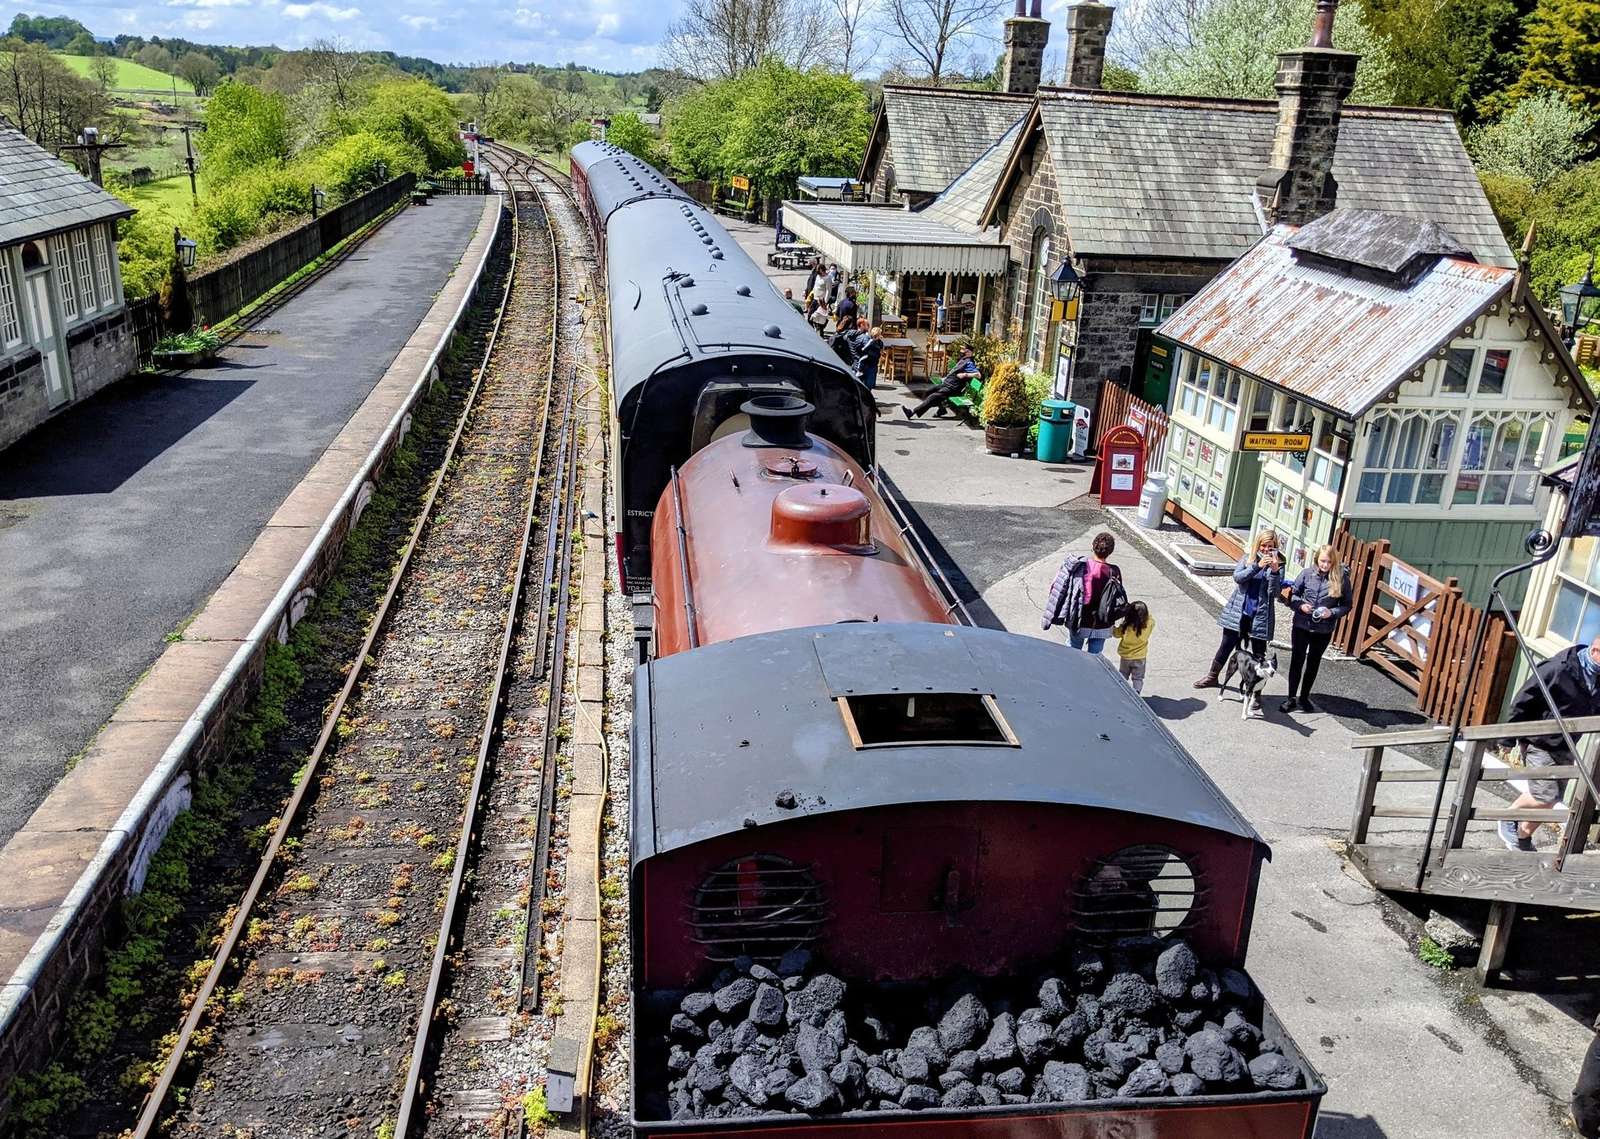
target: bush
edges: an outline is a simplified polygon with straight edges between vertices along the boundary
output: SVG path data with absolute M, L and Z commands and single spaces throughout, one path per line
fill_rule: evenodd
M 1017 357 L 1016 345 L 997 337 L 976 333 L 965 333 L 951 345 L 951 357 L 955 358 L 961 349 L 970 347 L 973 351 L 975 360 L 983 376 L 991 377 L 1003 360 Z
M 125 294 L 129 299 L 154 295 L 158 293 L 168 272 L 174 251 L 173 229 L 178 226 L 177 218 L 165 210 L 141 208 L 136 214 L 122 223 L 119 231 L 118 248 Z
M 1010 427 L 1025 427 L 1037 413 L 1030 417 L 1029 396 L 1020 366 L 1014 361 L 1007 360 L 999 364 L 984 386 L 981 420 L 985 426 Z
M 204 200 L 197 214 L 202 246 L 208 255 L 222 252 L 264 232 L 269 232 L 291 219 L 309 213 L 314 169 L 300 166 L 276 168 L 263 168 L 235 178 L 210 192 Z

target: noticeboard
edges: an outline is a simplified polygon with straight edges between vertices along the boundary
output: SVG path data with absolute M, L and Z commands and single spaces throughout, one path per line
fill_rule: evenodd
M 1560 537 L 1571 538 L 1600 535 L 1600 439 L 1592 428 L 1586 441 L 1568 498 L 1567 512 Z
M 731 188 L 741 191 L 748 191 L 750 187 L 749 179 L 745 176 L 735 175 L 730 180 Z
M 1241 445 L 1242 451 L 1269 452 L 1303 452 L 1309 450 L 1311 443 L 1310 433 L 1251 431 L 1246 431 L 1243 435 Z

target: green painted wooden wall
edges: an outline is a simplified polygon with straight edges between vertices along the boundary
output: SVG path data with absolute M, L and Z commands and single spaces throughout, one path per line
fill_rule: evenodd
M 1498 572 L 1527 560 L 1522 540 L 1537 523 L 1526 521 L 1397 519 L 1349 519 L 1347 523 L 1353 535 L 1365 541 L 1388 537 L 1392 553 L 1419 569 L 1442 580 L 1457 577 L 1468 601 L 1480 608 L 1487 600 L 1492 579 Z M 1523 574 L 1507 580 L 1502 586 L 1507 602 L 1515 608 L 1521 606 L 1529 575 Z

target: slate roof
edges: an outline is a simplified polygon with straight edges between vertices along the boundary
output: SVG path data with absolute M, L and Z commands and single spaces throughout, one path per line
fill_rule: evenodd
M 0 247 L 91 223 L 132 215 L 133 209 L 116 197 L 95 185 L 66 163 L 52 156 L 14 128 L 0 126 Z
M 1032 96 L 940 88 L 884 86 L 881 113 L 876 130 L 887 130 L 898 190 L 937 194 L 943 191 L 1031 108 Z
M 1352 418 L 1361 415 L 1452 339 L 1493 301 L 1514 289 L 1516 270 L 1442 256 L 1408 286 L 1340 270 L 1320 261 L 1302 261 L 1291 247 L 1294 227 L 1279 226 L 1221 273 L 1159 327 L 1159 335 L 1268 382 L 1275 387 Z
M 1373 210 L 1338 208 L 1300 228 L 1288 241 L 1290 249 L 1392 275 L 1399 275 L 1412 264 L 1443 256 L 1471 258 L 1471 252 L 1435 223 L 1422 218 Z
M 1046 89 L 1040 91 L 1037 110 L 1049 143 L 1074 251 L 1106 255 L 1233 259 L 1259 239 L 1264 229 L 1255 199 L 1256 180 L 1268 167 L 1279 112 L 1276 100 L 1211 100 L 1084 90 Z M 1347 106 L 1343 114 L 1334 165 L 1341 206 L 1378 209 L 1422 218 L 1440 225 L 1486 265 L 1510 266 L 1515 264 L 1448 111 Z M 1026 138 L 1013 151 L 1014 162 Z
M 919 211 L 924 215 L 970 233 L 979 234 L 984 230 L 981 220 L 986 205 L 1006 167 L 1014 144 L 1024 125 L 1025 117 L 1015 123 L 933 201 Z

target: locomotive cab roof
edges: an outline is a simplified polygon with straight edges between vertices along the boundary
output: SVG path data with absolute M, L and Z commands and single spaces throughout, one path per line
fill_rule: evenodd
M 976 628 L 922 624 L 844 623 L 742 637 L 651 662 L 636 673 L 636 713 L 649 727 L 635 734 L 636 794 L 633 862 L 741 830 L 820 814 L 913 803 L 1000 801 L 1060 804 L 1126 812 L 1199 826 L 1266 845 L 1199 767 L 1195 760 L 1102 659 L 1035 638 Z

